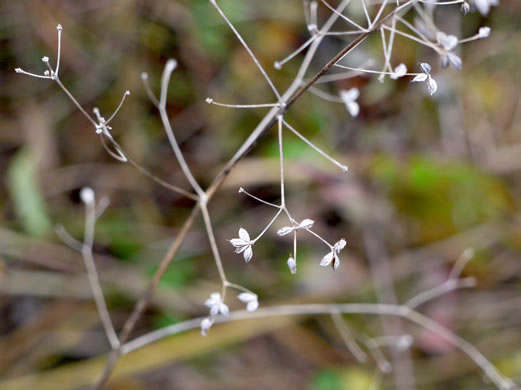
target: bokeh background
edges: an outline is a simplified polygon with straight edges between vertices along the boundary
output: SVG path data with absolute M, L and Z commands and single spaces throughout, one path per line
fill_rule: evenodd
M 207 0 L 50 1 L 50 0 L 0 1 L 0 389 L 78 389 L 97 378 L 109 347 L 95 310 L 81 257 L 58 240 L 54 227 L 60 223 L 75 237 L 82 238 L 84 216 L 78 190 L 87 185 L 111 199 L 111 205 L 96 225 L 95 254 L 112 318 L 119 330 L 194 203 L 154 184 L 132 167 L 115 161 L 104 151 L 92 127 L 54 83 L 15 74 L 15 66 L 41 73 L 44 54 L 55 60 L 57 23 L 64 25 L 61 79 L 89 112 L 96 105 L 105 113 L 113 112 L 126 88 L 133 92 L 112 124 L 114 137 L 135 160 L 169 182 L 189 188 L 170 149 L 158 115 L 141 87 L 140 72 L 148 71 L 153 88 L 158 91 L 161 72 L 168 57 L 179 60 L 168 95 L 168 110 L 177 138 L 196 177 L 205 188 L 264 115 L 265 109 L 236 110 L 206 105 L 205 97 L 228 103 L 249 104 L 272 102 L 274 97 L 248 56 Z M 437 11 L 440 28 L 463 37 L 473 35 L 481 25 L 492 27 L 491 37 L 462 47 L 463 71 L 439 69 L 437 54 L 401 38 L 396 40 L 392 63 L 404 62 L 412 70 L 419 61 L 432 63 L 440 92 L 430 99 L 421 85 L 363 76 L 319 87 L 331 93 L 357 86 L 361 89 L 359 118 L 350 118 L 343 105 L 328 102 L 308 93 L 292 107 L 286 119 L 304 134 L 351 168 L 345 175 L 288 133 L 285 139 L 288 203 L 295 216 L 315 219 L 317 230 L 333 242 L 344 236 L 348 243 L 337 272 L 318 266 L 324 249 L 304 234 L 299 238 L 298 275 L 290 275 L 285 262 L 293 247 L 290 240 L 275 236 L 279 223 L 255 247 L 254 260 L 247 266 L 226 240 L 236 236 L 239 226 L 258 233 L 272 217 L 273 211 L 237 193 L 240 186 L 268 201 L 278 202 L 278 143 L 273 131 L 261 139 L 251 153 L 237 165 L 209 206 L 228 278 L 257 292 L 262 306 L 296 302 L 376 302 L 379 295 L 392 300 L 391 281 L 398 303 L 444 281 L 457 257 L 469 246 L 477 253 L 463 273 L 478 280 L 476 289 L 454 292 L 421 308 L 423 312 L 473 343 L 509 377 L 521 377 L 521 212 L 520 208 L 521 132 L 521 2 L 502 0 L 486 19 L 476 12 L 462 17 L 458 5 Z M 216 325 L 205 339 L 196 330 L 157 342 L 121 360 L 108 389 L 335 389 L 368 390 L 375 377 L 375 363 L 360 364 L 350 355 L 329 318 L 280 318 Z M 200 219 L 188 236 L 178 257 L 169 269 L 134 335 L 207 313 L 202 303 L 220 284 Z M 290 83 L 302 59 L 301 55 L 277 72 L 271 64 L 287 55 L 308 38 L 301 1 L 223 0 L 219 2 L 283 91 Z M 406 323 L 370 316 L 349 316 L 353 333 L 379 336 L 391 327 L 414 335 L 414 344 L 405 356 L 411 359 L 418 389 L 493 389 L 470 360 L 438 337 Z M 340 39 L 327 39 L 311 67 L 315 71 L 346 44 Z M 356 63 L 369 57 L 381 62 L 380 40 L 372 37 L 352 55 Z M 382 377 L 382 389 L 398 388 L 392 374 Z M 403 362 L 404 356 L 385 348 L 386 355 Z M 243 305 L 231 298 L 231 309 L 241 309 Z M 319 21 L 329 15 L 321 6 Z

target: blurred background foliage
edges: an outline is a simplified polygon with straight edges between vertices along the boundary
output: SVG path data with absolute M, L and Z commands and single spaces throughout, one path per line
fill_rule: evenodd
M 168 98 L 168 110 L 176 135 L 195 176 L 205 188 L 265 114 L 265 109 L 236 110 L 206 105 L 205 98 L 236 104 L 273 103 L 274 97 L 252 62 L 207 0 L 159 0 L 93 1 L 22 0 L 0 2 L 0 167 L 3 179 L 0 185 L 0 389 L 77 389 L 92 381 L 101 370 L 108 346 L 92 302 L 81 257 L 61 243 L 53 229 L 60 223 L 76 238 L 83 234 L 83 212 L 78 190 L 87 185 L 111 199 L 111 205 L 96 226 L 95 253 L 113 321 L 119 330 L 194 203 L 164 189 L 105 154 L 91 126 L 53 82 L 15 75 L 14 67 L 39 72 L 44 54 L 55 60 L 57 23 L 64 25 L 61 79 L 88 111 L 97 105 L 104 114 L 113 111 L 126 88 L 133 92 L 112 124 L 114 137 L 136 161 L 170 183 L 189 188 L 172 154 L 158 115 L 141 87 L 140 72 L 147 71 L 156 92 L 165 60 L 176 57 L 180 65 L 174 74 Z M 291 108 L 287 118 L 297 129 L 351 168 L 344 175 L 290 134 L 285 135 L 288 202 L 296 217 L 315 219 L 318 232 L 334 241 L 344 236 L 348 243 L 338 272 L 319 267 L 322 249 L 306 236 L 299 237 L 298 274 L 292 277 L 285 264 L 293 244 L 273 234 L 282 222 L 256 245 L 254 260 L 247 266 L 227 242 L 241 226 L 258 233 L 272 217 L 271 211 L 236 192 L 240 186 L 269 201 L 277 202 L 279 191 L 277 138 L 270 132 L 236 168 L 209 205 L 229 279 L 257 291 L 262 306 L 292 302 L 377 301 L 368 255 L 376 242 L 377 257 L 388 257 L 399 302 L 442 282 L 464 248 L 474 247 L 477 256 L 464 271 L 479 281 L 476 289 L 451 294 L 421 308 L 430 316 L 472 342 L 508 376 L 521 377 L 521 231 L 520 227 L 521 111 L 519 88 L 521 84 L 521 2 L 502 0 L 486 19 L 475 13 L 462 17 L 458 5 L 437 10 L 436 19 L 442 29 L 466 38 L 485 25 L 492 27 L 492 36 L 462 47 L 463 71 L 439 69 L 437 54 L 397 37 L 392 61 L 414 70 L 418 61 L 432 63 L 440 92 L 431 100 L 419 85 L 364 76 L 319 86 L 330 93 L 353 87 L 361 88 L 361 116 L 351 119 L 342 104 L 326 102 L 308 93 Z M 370 389 L 378 378 L 374 364 L 361 365 L 348 353 L 329 318 L 278 318 L 216 326 L 205 339 L 195 331 L 160 341 L 123 359 L 110 383 L 110 389 Z M 219 3 L 260 59 L 281 91 L 293 80 L 302 55 L 277 72 L 272 65 L 308 39 L 301 0 L 223 0 Z M 201 221 L 193 228 L 138 327 L 136 335 L 205 313 L 204 299 L 220 286 Z M 491 389 L 471 362 L 437 337 L 403 322 L 401 327 L 416 338 L 410 351 L 417 389 Z M 354 315 L 348 319 L 354 330 L 375 336 L 383 334 L 381 318 Z M 374 36 L 352 54 L 352 65 L 368 57 L 381 61 L 381 41 Z M 312 64 L 315 71 L 345 45 L 344 40 L 327 39 Z M 380 378 L 382 388 L 396 388 L 392 373 Z M 232 309 L 242 308 L 240 302 L 230 300 Z M 319 21 L 329 14 L 320 6 Z M 360 17 L 359 6 L 349 10 Z

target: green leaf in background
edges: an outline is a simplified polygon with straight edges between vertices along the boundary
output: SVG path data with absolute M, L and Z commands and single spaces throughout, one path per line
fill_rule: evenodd
M 153 325 L 155 329 L 159 329 L 164 328 L 179 322 L 183 320 L 183 319 L 175 315 L 170 314 L 166 314 L 160 313 L 155 317 L 153 321 Z
M 371 373 L 358 367 L 352 366 L 345 369 L 339 370 L 322 370 L 318 371 L 312 381 L 311 388 L 314 390 L 370 390 L 374 381 L 374 375 Z
M 311 388 L 314 390 L 342 390 L 342 381 L 340 377 L 336 372 L 329 370 L 320 370 L 315 376 L 312 380 Z
M 215 10 L 207 0 L 194 0 L 191 4 L 191 11 L 197 27 L 197 34 L 200 42 L 204 50 L 209 52 L 210 55 L 223 59 L 229 55 L 230 51 L 230 44 L 228 39 L 227 39 L 229 32 L 223 28 L 219 28 L 220 23 L 215 14 Z M 227 14 L 228 18 L 233 21 L 234 15 Z
M 369 174 L 376 182 L 386 187 L 390 198 L 399 212 L 410 220 L 415 222 L 416 230 L 422 240 L 430 240 L 437 239 L 491 219 L 497 218 L 509 211 L 512 197 L 505 183 L 499 178 L 482 171 L 478 167 L 466 162 L 454 161 L 441 161 L 431 157 L 415 156 L 402 160 L 393 156 L 385 155 L 375 157 Z
M 500 371 L 505 375 L 510 377 L 514 377 L 518 376 L 521 372 L 521 352 L 517 352 L 509 356 L 504 357 L 497 362 L 497 366 Z
M 36 164 L 30 153 L 21 149 L 13 159 L 7 171 L 8 188 L 17 213 L 21 218 L 24 230 L 30 235 L 40 237 L 47 236 L 52 230 L 52 223 L 47 214 L 45 203 L 41 194 L 36 175 Z
M 144 245 L 142 237 L 140 237 L 139 231 L 131 228 L 129 220 L 123 216 L 120 216 L 115 213 L 106 213 L 108 214 L 97 223 L 96 230 L 100 236 L 105 236 L 109 238 L 109 242 L 108 246 L 111 253 L 120 259 L 132 262 L 136 260 L 136 255 L 143 249 Z
M 285 135 L 283 142 L 283 148 L 284 158 L 290 159 L 301 158 L 307 155 L 309 148 L 305 143 L 295 137 L 291 138 Z M 274 158 L 279 158 L 279 148 L 278 139 L 274 139 L 264 151 L 264 155 Z
M 180 257 L 168 268 L 160 282 L 160 286 L 168 287 L 174 289 L 182 287 L 186 285 L 195 278 L 196 274 L 196 270 L 194 265 L 193 258 L 188 258 L 186 257 L 182 258 Z M 157 269 L 157 265 L 151 265 L 148 272 L 151 279 Z

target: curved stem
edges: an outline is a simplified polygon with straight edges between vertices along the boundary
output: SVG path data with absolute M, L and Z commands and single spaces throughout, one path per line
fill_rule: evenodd
M 194 190 L 199 196 L 199 197 L 204 196 L 204 192 L 193 176 L 187 163 L 186 162 L 178 144 L 171 126 L 166 110 L 166 98 L 171 75 L 176 66 L 175 60 L 169 60 L 165 66 L 162 77 L 160 103 L 158 107 L 163 125 L 172 149 L 185 176 Z
M 511 390 L 515 388 L 513 382 L 503 376 L 485 356 L 470 343 L 453 333 L 449 329 L 418 312 L 401 305 L 385 304 L 372 304 L 354 303 L 352 304 L 313 304 L 289 305 L 261 308 L 254 312 L 240 311 L 231 312 L 228 317 L 217 317 L 214 322 L 218 323 L 277 316 L 294 316 L 329 315 L 333 313 L 354 314 L 384 315 L 404 318 L 415 324 L 440 336 L 469 357 L 500 390 Z M 163 338 L 193 329 L 198 328 L 204 316 L 175 324 L 166 328 L 160 329 L 135 339 L 122 347 L 122 353 L 126 354 Z

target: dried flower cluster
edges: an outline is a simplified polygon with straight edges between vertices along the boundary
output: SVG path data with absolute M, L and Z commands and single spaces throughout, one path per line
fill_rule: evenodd
M 320 1 L 329 16 L 323 24 L 318 16 L 319 1 L 304 0 L 307 30 L 310 35 L 306 42 L 285 58 L 274 63 L 275 69 L 282 69 L 285 64 L 306 51 L 301 67 L 294 81 L 284 94 L 279 91 L 246 42 L 215 0 L 208 0 L 245 49 L 273 92 L 275 102 L 245 105 L 239 105 L 216 102 L 211 96 L 206 99 L 207 104 L 232 108 L 266 108 L 270 110 L 223 170 L 223 177 L 243 157 L 260 136 L 269 129 L 272 123 L 276 123 L 279 149 L 280 173 L 280 200 L 278 204 L 268 202 L 240 188 L 239 192 L 275 210 L 275 214 L 269 223 L 253 238 L 245 228 L 239 228 L 238 237 L 228 240 L 236 253 L 241 255 L 247 264 L 253 259 L 253 247 L 283 214 L 290 223 L 276 231 L 278 237 L 293 237 L 293 251 L 286 262 L 291 274 L 297 274 L 297 236 L 304 233 L 319 241 L 327 250 L 318 265 L 336 270 L 340 267 L 340 253 L 346 246 L 345 238 L 328 240 L 317 233 L 315 221 L 309 218 L 295 218 L 288 209 L 285 194 L 284 147 L 284 132 L 291 132 L 311 148 L 344 172 L 348 172 L 348 167 L 314 144 L 286 121 L 285 112 L 305 91 L 332 102 L 343 104 L 351 117 L 357 117 L 363 107 L 360 101 L 361 92 L 356 86 L 331 93 L 319 87 L 325 83 L 366 75 L 376 75 L 382 83 L 387 76 L 392 80 L 407 78 L 412 82 L 425 83 L 426 89 L 431 96 L 438 91 L 438 83 L 434 80 L 432 66 L 426 62 L 419 62 L 420 73 L 409 73 L 406 65 L 393 57 L 393 44 L 398 37 L 410 40 L 433 50 L 443 68 L 450 66 L 458 70 L 462 68 L 463 62 L 458 51 L 461 44 L 488 37 L 491 31 L 489 27 L 481 27 L 475 36 L 461 39 L 438 28 L 432 11 L 435 7 L 459 4 L 463 13 L 477 10 L 485 16 L 498 0 L 451 1 L 446 3 L 428 0 L 391 1 L 387 0 L 360 0 L 366 20 L 361 22 L 349 16 L 345 11 L 350 0 L 343 0 L 335 8 L 325 0 Z M 161 93 L 157 98 L 148 82 L 148 74 L 143 72 L 141 76 L 146 92 L 158 110 L 170 144 L 192 191 L 186 191 L 165 182 L 135 163 L 112 137 L 110 123 L 119 111 L 130 92 L 125 92 L 118 107 L 108 119 L 104 118 L 98 109 L 94 109 L 94 117 L 88 114 L 59 80 L 60 53 L 62 26 L 58 25 L 58 48 L 56 68 L 51 67 L 49 56 L 41 58 L 47 68 L 42 75 L 14 69 L 19 73 L 56 82 L 91 123 L 108 153 L 119 161 L 136 166 L 140 171 L 160 184 L 197 202 L 194 214 L 202 214 L 211 249 L 222 285 L 222 292 L 212 292 L 204 303 L 209 312 L 202 318 L 196 321 L 204 336 L 216 322 L 228 320 L 235 315 L 226 302 L 227 292 L 230 288 L 238 291 L 236 299 L 245 305 L 245 311 L 236 314 L 245 318 L 254 311 L 257 315 L 284 314 L 293 315 L 307 313 L 330 314 L 343 338 L 350 338 L 339 313 L 351 313 L 361 306 L 337 305 L 314 305 L 288 306 L 279 310 L 259 307 L 258 295 L 246 288 L 228 281 L 224 268 L 207 205 L 220 183 L 218 179 L 205 191 L 200 186 L 184 158 L 167 115 L 166 106 L 167 91 L 171 76 L 177 65 L 174 59 L 166 63 L 161 81 Z M 106 308 L 92 257 L 92 235 L 95 221 L 106 206 L 106 202 L 95 203 L 94 190 L 85 187 L 80 195 L 87 208 L 86 237 L 82 244 L 62 232 L 64 241 L 84 254 L 91 285 L 105 329 L 113 350 L 112 358 L 99 382 L 99 388 L 105 382 L 119 356 L 167 335 L 195 327 L 190 321 L 157 331 L 128 342 L 129 335 L 157 285 L 153 285 L 142 297 L 124 328 L 123 336 L 116 335 Z M 462 256 L 462 265 L 458 262 L 448 281 L 441 286 L 418 295 L 404 305 L 365 305 L 361 311 L 374 314 L 400 316 L 439 334 L 470 357 L 499 389 L 513 389 L 513 383 L 499 374 L 490 362 L 469 344 L 438 324 L 414 311 L 416 307 L 448 291 L 473 285 L 474 281 L 459 278 L 462 267 L 470 258 Z M 313 78 L 305 79 L 306 72 L 322 41 L 326 39 L 348 39 L 348 45 L 332 59 Z M 370 57 L 353 67 L 350 53 L 371 34 L 379 34 L 381 38 L 383 63 L 380 71 L 374 68 L 375 61 Z M 378 350 L 378 345 L 392 345 L 399 349 L 408 349 L 413 341 L 411 335 L 401 335 L 394 339 L 382 339 L 378 342 L 366 336 L 366 343 L 382 372 L 388 372 L 389 364 Z M 345 23 L 346 31 L 331 31 L 338 20 Z M 409 23 L 405 18 L 407 12 L 414 12 L 414 24 Z M 159 279 L 171 259 L 167 259 L 158 272 Z M 328 71 L 343 69 L 339 74 Z M 363 354 L 354 348 L 354 354 Z M 194 217 L 186 222 L 192 224 Z

